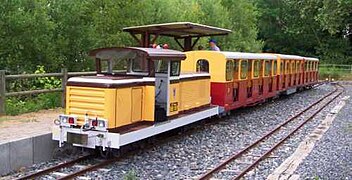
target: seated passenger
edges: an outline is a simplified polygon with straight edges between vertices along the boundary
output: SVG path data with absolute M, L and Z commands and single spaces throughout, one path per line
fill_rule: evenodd
M 220 48 L 215 44 L 217 43 L 216 40 L 212 39 L 210 39 L 209 42 L 210 50 L 216 51 L 220 51 Z

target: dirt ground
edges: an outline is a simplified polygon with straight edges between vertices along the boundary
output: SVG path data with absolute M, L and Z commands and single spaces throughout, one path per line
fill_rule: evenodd
M 24 138 L 43 134 L 51 132 L 51 128 L 54 124 L 53 125 L 53 121 L 58 118 L 58 115 L 63 113 L 63 108 L 57 108 L 59 109 L 42 110 L 35 112 L 14 116 L 4 116 L 0 117 L 0 143 L 3 143 Z

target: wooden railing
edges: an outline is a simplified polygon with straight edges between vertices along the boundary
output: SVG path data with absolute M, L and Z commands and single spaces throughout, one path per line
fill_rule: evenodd
M 66 68 L 62 68 L 61 73 L 56 73 L 34 74 L 27 74 L 11 75 L 7 75 L 5 74 L 5 70 L 0 70 L 0 115 L 4 115 L 5 113 L 5 107 L 6 97 L 15 96 L 26 95 L 30 95 L 43 93 L 62 92 L 62 107 L 65 107 L 65 92 L 67 79 L 70 77 L 77 76 L 83 76 L 94 75 L 97 73 L 95 72 L 68 72 Z M 51 89 L 42 89 L 26 91 L 14 92 L 6 92 L 6 81 L 9 80 L 26 79 L 33 78 L 37 78 L 39 77 L 57 77 L 61 78 L 61 84 L 62 84 L 61 88 Z

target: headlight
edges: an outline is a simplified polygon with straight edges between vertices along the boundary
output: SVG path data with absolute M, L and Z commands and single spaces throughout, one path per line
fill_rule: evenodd
M 89 122 L 90 127 L 95 129 L 96 130 L 102 131 L 106 131 L 108 126 L 107 125 L 107 120 L 103 119 L 98 119 L 100 118 L 91 119 L 90 117 Z
M 77 123 L 77 116 L 69 115 L 60 115 L 59 117 L 60 125 L 67 127 L 70 127 L 72 125 L 76 125 Z

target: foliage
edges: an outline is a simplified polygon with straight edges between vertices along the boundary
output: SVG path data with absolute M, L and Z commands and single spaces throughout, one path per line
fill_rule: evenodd
M 318 56 L 323 62 L 330 63 L 352 63 L 352 10 L 352 0 L 285 0 L 281 1 L 275 0 L 254 0 L 261 13 L 258 24 L 259 30 L 259 38 L 265 42 L 264 51 L 292 54 L 297 54 L 305 56 Z
M 37 96 L 31 97 L 17 98 L 13 97 L 11 98 L 7 98 L 5 104 L 5 111 L 7 115 L 16 115 L 29 112 L 37 111 L 43 109 L 49 109 L 59 107 L 61 104 L 61 93 L 48 93 L 46 94 L 40 94 Z
M 55 77 L 40 77 L 34 80 L 33 90 L 34 89 L 51 89 L 60 88 L 61 86 L 61 80 Z M 37 66 L 37 70 L 33 73 L 36 74 L 44 74 L 47 72 L 44 70 L 44 66 Z
M 133 170 L 131 171 L 127 171 L 129 172 L 125 175 L 124 175 L 123 179 L 126 180 L 137 180 L 138 179 L 135 171 Z
M 41 110 L 42 109 L 48 109 L 58 107 L 61 105 L 61 93 L 49 93 L 45 94 L 34 95 L 29 97 L 24 96 L 22 97 L 15 97 L 7 98 L 5 104 L 6 109 L 5 110 L 7 115 L 14 115 Z M 42 77 L 29 80 L 25 79 L 26 80 L 18 80 L 8 83 L 9 89 L 13 91 L 20 91 L 40 89 L 53 89 L 61 87 L 61 80 L 55 77 Z M 44 66 L 38 66 L 34 74 L 42 74 L 46 73 Z
M 258 13 L 253 3 L 245 0 L 232 1 L 228 0 L 191 0 L 187 1 L 181 0 L 127 0 L 123 1 L 109 0 L 74 1 L 66 0 L 59 1 L 53 0 L 3 0 L 0 7 L 0 42 L 0 68 L 8 70 L 12 74 L 32 72 L 40 65 L 44 65 L 49 72 L 57 72 L 63 67 L 67 67 L 69 71 L 82 71 L 92 70 L 94 65 L 92 60 L 88 58 L 87 53 L 91 49 L 109 46 L 131 46 L 136 45 L 135 40 L 127 33 L 121 31 L 123 27 L 155 23 L 161 23 L 179 21 L 188 21 L 232 29 L 233 33 L 228 37 L 218 38 L 222 50 L 247 51 L 259 52 L 262 47 L 262 42 L 257 40 L 257 30 L 256 26 Z M 161 38 L 157 43 L 169 43 L 173 49 L 178 49 L 177 45 L 171 38 Z M 204 38 L 199 43 L 206 47 L 208 39 Z

